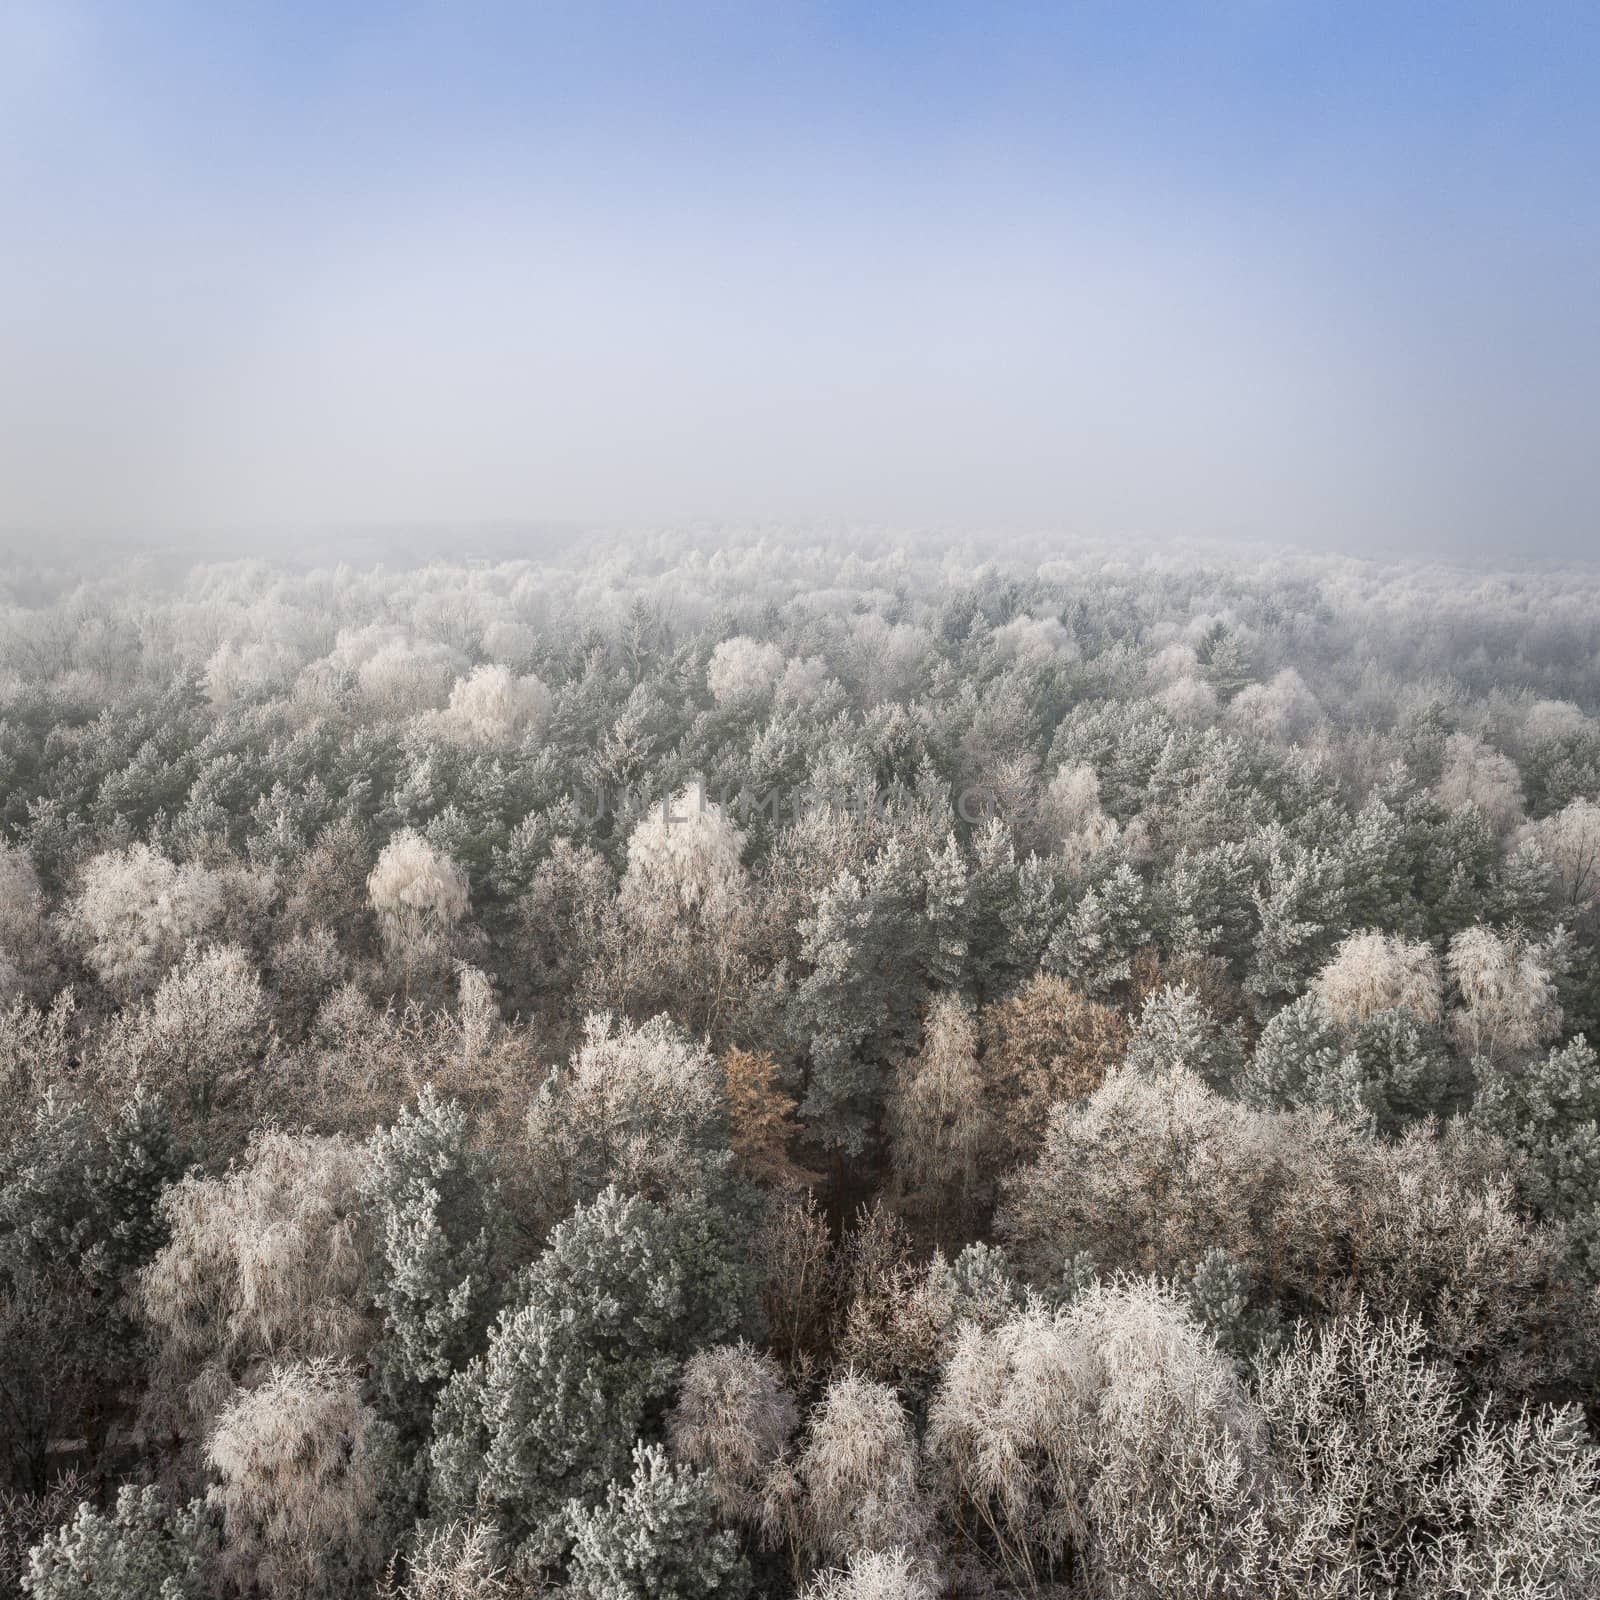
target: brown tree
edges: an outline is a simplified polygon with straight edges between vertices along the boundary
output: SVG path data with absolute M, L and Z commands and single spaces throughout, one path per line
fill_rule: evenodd
M 1029 1159 L 1042 1145 L 1053 1105 L 1063 1100 L 1078 1100 L 1093 1092 L 1124 1051 L 1129 1032 L 1126 1019 L 1117 1009 L 1092 1000 L 1070 979 L 1040 972 L 1007 998 L 984 1008 L 978 1019 L 983 1050 L 980 1065 L 985 1100 L 995 1120 L 996 1139 L 1010 1161 Z

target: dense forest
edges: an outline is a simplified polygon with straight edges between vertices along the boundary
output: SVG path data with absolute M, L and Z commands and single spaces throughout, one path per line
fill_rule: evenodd
M 586 1600 L 932 1600 L 936 1597 L 1528 1597 L 1600 1595 L 1600 720 L 1600 573 L 1466 569 L 1261 554 L 1036 551 L 995 561 L 961 548 L 662 538 L 515 559 L 383 567 L 15 561 L 0 575 L 0 1596 L 49 1600 L 498 1600 L 554 1592 Z

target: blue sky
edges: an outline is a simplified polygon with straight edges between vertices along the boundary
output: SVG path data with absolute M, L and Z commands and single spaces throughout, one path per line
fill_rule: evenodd
M 1523 3 L 851 4 L 253 4 L 0 0 L 0 524 L 38 528 L 590 517 L 641 522 L 711 518 L 1265 538 L 1344 547 L 1575 553 L 1594 543 L 1600 494 L 1594 396 L 1600 374 L 1600 7 Z

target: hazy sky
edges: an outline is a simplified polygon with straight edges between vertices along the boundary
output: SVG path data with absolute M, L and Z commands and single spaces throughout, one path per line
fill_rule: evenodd
M 29 528 L 547 517 L 622 519 L 752 518 L 1262 537 L 1372 549 L 1421 546 L 1561 553 L 1600 543 L 1600 5 L 1539 0 L 1142 3 L 606 3 L 0 0 L 0 524 Z

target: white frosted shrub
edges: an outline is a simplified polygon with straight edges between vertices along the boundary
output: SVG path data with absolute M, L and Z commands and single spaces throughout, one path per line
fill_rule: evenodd
M 1481 924 L 1457 934 L 1450 942 L 1446 964 L 1463 1003 L 1450 1018 L 1453 1029 L 1464 1050 L 1493 1059 L 1505 1053 L 1532 1049 L 1558 1033 L 1562 1016 L 1549 949 L 1514 931 L 1502 935 Z
M 506 744 L 543 727 L 549 716 L 552 698 L 549 689 L 536 675 L 517 676 L 503 665 L 481 665 L 454 684 L 447 707 L 439 719 L 446 734 L 465 743 L 487 748 Z
M 406 828 L 385 844 L 367 881 L 369 901 L 388 943 L 402 951 L 416 948 L 429 936 L 453 927 L 468 912 L 469 894 L 467 875 L 446 855 L 413 829 Z
M 194 863 L 176 865 L 146 843 L 94 856 L 85 869 L 78 894 L 69 908 L 68 921 L 83 946 L 86 959 L 108 986 L 124 995 L 151 985 L 178 957 L 190 940 L 201 935 L 217 921 L 223 910 L 222 886 L 214 873 Z
M 751 1522 L 759 1517 L 762 1492 L 773 1468 L 798 1424 L 797 1406 L 784 1383 L 776 1360 L 742 1342 L 696 1352 L 686 1364 L 676 1405 L 668 1420 L 668 1438 L 674 1458 L 704 1473 L 724 1518 Z
M 259 1132 L 235 1167 L 223 1177 L 188 1176 L 167 1190 L 161 1204 L 171 1231 L 169 1241 L 139 1276 L 138 1301 L 156 1337 L 163 1386 L 181 1413 L 205 1415 L 237 1385 L 253 1383 L 269 1358 L 362 1357 L 374 1338 L 369 1289 L 369 1240 L 359 1192 L 363 1152 L 347 1140 L 271 1131 Z
M 1435 789 L 1439 801 L 1451 811 L 1470 805 L 1476 808 L 1497 834 L 1505 834 L 1523 820 L 1523 795 L 1520 776 L 1513 762 L 1467 733 L 1454 733 L 1446 740 L 1441 774 Z
M 760 697 L 770 692 L 785 669 L 785 658 L 778 646 L 741 635 L 718 643 L 707 666 L 707 683 L 713 697 L 720 706 Z
M 1438 1023 L 1442 1013 L 1442 981 L 1437 957 L 1430 944 L 1368 930 L 1346 937 L 1309 986 L 1337 1022 L 1347 1025 L 1366 1023 L 1375 1013 L 1400 1008 L 1409 1009 L 1421 1022 Z
M 1554 870 L 1557 886 L 1564 904 L 1577 909 L 1588 909 L 1600 901 L 1600 803 L 1581 796 L 1553 815 L 1526 824 L 1516 833 L 1515 844 L 1533 843 Z
M 382 1600 L 521 1600 L 533 1592 L 532 1586 L 511 1575 L 499 1552 L 499 1541 L 491 1524 L 474 1520 L 456 1520 L 421 1535 L 415 1548 L 404 1560 L 405 1582 L 396 1590 L 388 1583 L 381 1592 Z
M 903 1549 L 862 1553 L 852 1557 L 846 1568 L 822 1571 L 801 1593 L 800 1600 L 936 1600 L 942 1589 L 928 1574 L 927 1564 Z
M 262 1385 L 241 1395 L 216 1419 L 204 1455 L 217 1480 L 207 1497 L 223 1518 L 223 1566 L 243 1592 L 259 1591 L 278 1600 L 351 1593 L 377 1570 L 384 1555 L 379 1543 L 379 1478 L 369 1441 L 373 1415 L 361 1399 L 361 1379 L 353 1368 L 337 1361 L 317 1360 L 275 1368 Z

